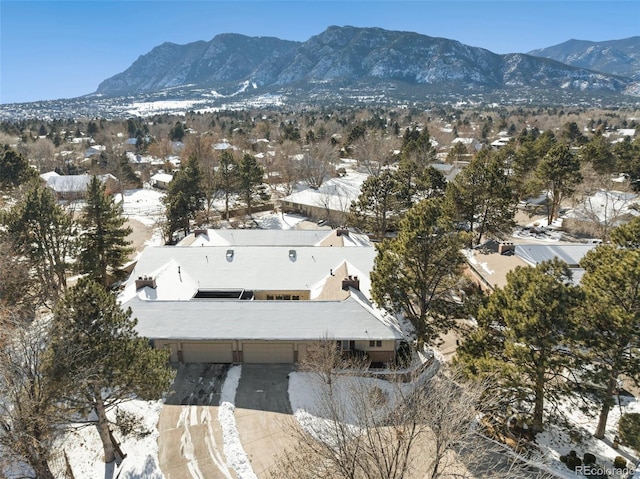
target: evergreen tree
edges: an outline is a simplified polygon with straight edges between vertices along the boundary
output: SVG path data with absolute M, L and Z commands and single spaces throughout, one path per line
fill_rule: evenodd
M 502 160 L 490 150 L 481 150 L 475 158 L 447 186 L 445 208 L 447 212 L 455 222 L 466 224 L 470 232 L 471 247 L 479 245 L 484 237 L 488 234 L 501 238 L 510 233 L 515 225 L 514 219 L 516 207 L 515 195 L 513 191 Z
M 557 217 L 561 202 L 575 192 L 575 188 L 582 180 L 582 176 L 580 172 L 580 162 L 569 150 L 567 146 L 561 144 L 557 144 L 549 150 L 539 163 L 536 172 L 538 178 L 547 190 L 548 197 L 548 215 L 547 219 L 549 225 Z
M 221 155 L 217 175 L 217 182 L 225 197 L 225 219 L 229 221 L 229 202 L 230 198 L 239 188 L 239 184 L 238 165 L 232 153 L 224 150 Z
M 82 229 L 80 237 L 80 251 L 78 259 L 78 266 L 80 273 L 86 274 L 92 279 L 105 287 L 110 284 L 110 274 L 117 278 L 117 269 L 126 262 L 133 250 L 130 246 L 131 242 L 127 238 L 133 230 L 125 224 L 127 219 L 123 216 L 121 206 L 115 203 L 113 198 L 105 193 L 105 185 L 94 175 L 88 185 L 86 197 L 86 205 L 83 210 L 80 225 Z
M 616 162 L 616 158 L 612 151 L 610 141 L 601 134 L 597 134 L 587 143 L 580 148 L 579 156 L 581 161 L 592 164 L 591 165 L 596 173 L 609 175 L 615 172 L 617 167 Z
M 640 248 L 640 217 L 635 217 L 629 222 L 614 229 L 611 234 L 611 239 L 613 243 L 619 246 L 627 248 Z
M 401 314 L 413 324 L 418 342 L 432 344 L 437 341 L 439 335 L 452 327 L 454 323 L 452 312 L 456 309 L 457 305 L 453 297 L 457 293 L 465 260 L 461 252 L 466 240 L 464 234 L 454 231 L 450 223 L 443 217 L 441 201 L 437 199 L 428 199 L 417 204 L 408 211 L 400 223 L 400 230 L 396 238 L 384 241 L 376 245 L 377 252 L 371 277 L 371 290 L 373 298 L 378 305 L 393 314 Z
M 0 189 L 10 188 L 15 187 L 37 177 L 36 171 L 30 167 L 26 159 L 20 154 L 14 150 L 8 145 L 4 145 L 0 153 Z
M 617 389 L 619 378 L 623 375 L 633 379 L 640 386 L 640 250 L 635 247 L 621 248 L 611 245 L 600 245 L 585 256 L 580 264 L 586 271 L 580 282 L 586 297 L 581 309 L 582 342 L 584 354 L 581 360 L 588 365 L 581 376 L 587 383 L 602 385 L 597 398 L 601 406 L 598 423 L 594 434 L 596 438 L 603 439 L 610 410 L 614 406 L 613 397 Z
M 197 158 L 191 157 L 174 176 L 168 187 L 166 195 L 163 199 L 166 209 L 168 224 L 167 237 L 172 238 L 174 233 L 181 229 L 187 234 L 190 232 L 190 222 L 195 219 L 197 212 L 203 210 L 206 197 L 206 194 L 202 186 L 202 176 Z
M 355 226 L 364 230 L 372 232 L 374 236 L 380 240 L 384 238 L 391 221 L 396 220 L 401 208 L 404 204 L 399 197 L 401 193 L 401 185 L 392 171 L 384 170 L 377 176 L 369 176 L 363 183 L 357 200 L 352 203 L 350 209 L 349 222 Z
M 249 154 L 244 154 L 238 164 L 237 174 L 238 176 L 238 188 L 240 193 L 243 197 L 247 208 L 247 213 L 251 216 L 251 208 L 253 200 L 257 198 L 264 200 L 267 196 L 264 183 L 264 169 L 258 163 L 255 157 Z
M 77 255 L 77 226 L 71 213 L 64 210 L 56 201 L 49 189 L 37 181 L 28 192 L 7 212 L 2 215 L 2 222 L 6 227 L 6 240 L 15 246 L 16 256 L 24 256 L 36 280 L 34 285 L 36 294 L 45 304 L 50 300 L 54 300 L 66 289 L 67 276 L 71 269 L 70 263 Z
M 83 277 L 74 287 L 70 288 L 64 298 L 56 305 L 53 318 L 51 340 L 47 363 L 48 372 L 67 396 L 64 404 L 70 407 L 70 412 L 77 411 L 87 415 L 93 411 L 96 415 L 96 425 L 103 445 L 105 462 L 109 463 L 116 459 L 116 451 L 110 435 L 107 412 L 119 403 L 137 397 L 147 400 L 158 399 L 170 386 L 173 376 L 168 364 L 169 352 L 165 350 L 156 350 L 149 343 L 148 339 L 138 336 L 135 328 L 137 321 L 131 318 L 131 311 L 122 309 L 114 295 L 106 291 L 101 285 Z
M 507 284 L 490 295 L 486 305 L 479 308 L 477 327 L 457 351 L 457 362 L 463 366 L 470 375 L 494 377 L 508 399 L 526 403 L 533 402 L 532 429 L 534 433 L 542 431 L 545 400 L 554 399 L 561 393 L 564 380 L 557 380 L 568 364 L 568 358 L 562 347 L 571 344 L 577 334 L 572 315 L 580 299 L 579 289 L 570 283 L 571 273 L 566 263 L 556 259 L 540 263 L 535 267 L 518 267 L 507 274 Z

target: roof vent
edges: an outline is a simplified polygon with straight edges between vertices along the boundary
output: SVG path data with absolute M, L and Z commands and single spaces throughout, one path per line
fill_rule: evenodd
M 226 258 L 228 262 L 231 262 L 233 260 L 234 254 L 234 250 L 230 249 L 226 251 Z
M 289 251 L 289 259 L 293 262 L 295 262 L 297 258 L 296 250 L 292 250 L 294 249 L 290 250 Z

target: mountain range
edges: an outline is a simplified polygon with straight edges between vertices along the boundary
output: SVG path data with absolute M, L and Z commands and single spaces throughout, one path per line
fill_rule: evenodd
M 365 88 L 398 95 L 408 91 L 433 93 L 445 88 L 447 92 L 509 92 L 519 94 L 539 90 L 550 94 L 554 92 L 585 92 L 603 94 L 637 94 L 640 89 L 640 37 L 599 43 L 572 40 L 563 44 L 523 54 L 519 53 L 500 55 L 481 48 L 472 47 L 450 39 L 432 37 L 411 32 L 391 31 L 378 28 L 332 27 L 304 42 L 287 41 L 271 37 L 252 37 L 230 33 L 218 35 L 208 42 L 200 41 L 182 45 L 165 43 L 140 56 L 127 70 L 101 82 L 95 94 L 110 96 L 144 94 L 175 88 L 206 89 L 215 95 L 237 94 L 242 84 L 245 90 L 266 92 L 287 89 L 309 92 L 347 87 L 351 89 Z

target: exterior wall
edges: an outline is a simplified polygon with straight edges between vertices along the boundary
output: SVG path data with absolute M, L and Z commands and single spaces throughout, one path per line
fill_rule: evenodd
M 347 217 L 347 212 L 332 210 L 320 206 L 308 205 L 295 203 L 288 201 L 280 201 L 281 209 L 285 212 L 294 212 L 302 214 L 310 218 L 320 220 L 324 220 L 332 224 L 339 225 L 345 224 Z
M 255 300 L 275 300 L 277 296 L 289 296 L 289 298 L 280 298 L 286 300 L 293 300 L 293 296 L 298 296 L 298 300 L 310 300 L 310 291 L 306 290 L 270 290 L 268 291 L 254 291 L 254 296 Z
M 319 341 L 243 341 L 239 340 L 229 341 L 189 341 L 167 340 L 154 340 L 155 349 L 167 349 L 171 351 L 170 362 L 187 362 L 190 353 L 193 357 L 193 349 L 201 350 L 201 346 L 210 345 L 212 350 L 212 354 L 219 354 L 223 350 L 227 351 L 231 349 L 231 361 L 235 363 L 244 363 L 248 360 L 256 360 L 256 351 L 261 350 L 265 358 L 259 361 L 269 363 L 269 350 L 273 351 L 273 362 L 282 362 L 285 349 L 290 352 L 285 362 L 291 362 L 298 363 L 304 360 L 308 350 L 318 345 Z M 395 340 L 384 340 L 381 347 L 370 347 L 368 341 L 355 341 L 355 349 L 366 351 L 372 362 L 385 362 L 395 359 Z M 249 349 L 249 358 L 244 354 Z M 190 345 L 198 345 L 189 350 Z M 185 358 L 184 350 L 187 350 L 187 357 Z
M 370 360 L 374 362 L 384 362 L 392 360 L 395 358 L 395 347 L 396 343 L 395 340 L 381 340 L 379 346 L 377 341 L 374 340 L 374 346 L 371 345 L 371 341 L 365 340 L 359 340 L 355 342 L 355 349 L 357 350 L 366 352 Z

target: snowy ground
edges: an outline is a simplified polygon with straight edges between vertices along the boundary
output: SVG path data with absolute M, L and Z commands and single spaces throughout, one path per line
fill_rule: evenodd
M 560 406 L 559 411 L 568 421 L 574 429 L 574 439 L 579 435 L 579 440 L 572 440 L 566 429 L 558 426 L 548 425 L 545 432 L 538 434 L 536 440 L 545 458 L 555 471 L 564 477 L 575 478 L 576 474 L 567 468 L 565 464 L 559 461 L 560 456 L 568 454 L 570 450 L 575 450 L 578 456 L 582 458 L 585 452 L 596 455 L 597 464 L 606 469 L 613 469 L 613 459 L 619 455 L 627 459 L 630 467 L 637 465 L 640 458 L 629 449 L 621 446 L 617 449 L 612 448 L 612 441 L 617 435 L 617 425 L 622 413 L 640 413 L 640 399 L 629 396 L 620 396 L 620 405 L 613 408 L 609 414 L 605 440 L 598 440 L 592 436 L 597 424 L 597 418 L 596 414 L 588 415 L 581 411 L 579 401 L 565 400 Z

